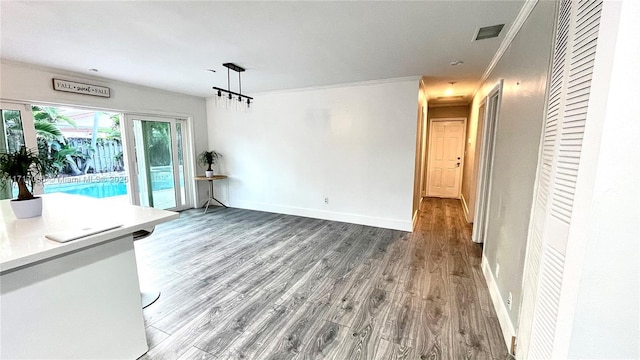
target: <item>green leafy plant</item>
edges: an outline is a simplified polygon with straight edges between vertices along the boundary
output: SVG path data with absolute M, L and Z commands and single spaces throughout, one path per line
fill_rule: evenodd
M 69 173 L 76 175 L 82 173 L 80 169 L 78 169 L 78 161 L 83 163 L 87 160 L 87 156 L 74 147 L 67 144 L 64 145 L 56 144 L 52 148 L 50 158 L 58 172 Z M 95 150 L 90 149 L 90 153 Z
M 222 154 L 219 153 L 213 150 L 209 151 L 204 151 L 198 155 L 198 163 L 203 166 L 207 165 L 208 166 L 207 171 L 212 171 L 212 170 L 211 166 L 217 163 L 217 161 L 223 157 Z
M 52 160 L 42 155 L 36 150 L 27 149 L 24 145 L 18 151 L 12 152 L 0 152 L 0 180 L 10 180 L 18 185 L 19 192 L 17 200 L 26 200 L 33 199 L 33 185 L 48 175 L 54 175 L 57 169 L 52 165 Z M 7 184 L 7 181 L 3 181 L 2 184 Z

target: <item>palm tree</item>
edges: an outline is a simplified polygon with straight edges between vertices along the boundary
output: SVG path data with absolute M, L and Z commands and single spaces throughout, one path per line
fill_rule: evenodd
M 66 144 L 66 140 L 57 125 L 58 122 L 64 122 L 74 127 L 77 127 L 77 123 L 67 116 L 59 114 L 58 109 L 53 107 L 43 107 L 33 105 L 32 109 L 35 127 L 37 136 L 44 138 L 49 141 L 54 139 L 62 144 Z
M 58 120 L 62 120 L 74 126 L 76 125 L 71 118 L 57 114 L 57 109 L 36 106 L 32 106 L 35 130 L 38 138 L 43 138 L 48 141 L 55 140 L 63 144 L 66 143 L 64 136 L 56 124 Z M 19 111 L 3 111 L 7 134 L 10 136 L 8 140 L 10 144 L 9 149 L 14 149 L 13 142 L 20 142 L 23 146 L 23 131 L 22 122 Z M 20 149 L 18 145 L 15 150 Z
M 34 120 L 34 125 L 37 138 L 43 138 L 47 140 L 55 140 L 61 143 L 66 143 L 66 139 L 64 137 L 62 133 L 55 123 L 52 123 L 45 120 Z
M 62 133 L 56 124 L 58 119 L 68 122 L 73 120 L 58 115 L 55 111 L 47 110 L 33 105 L 32 109 L 34 117 L 34 125 L 40 151 L 43 156 L 50 156 L 51 152 L 48 143 L 64 144 L 66 142 Z M 26 145 L 25 142 L 22 120 L 20 111 L 14 110 L 3 110 L 0 121 L 4 121 L 4 130 L 6 133 L 6 149 L 2 146 L 3 150 L 10 154 L 18 151 Z M 12 198 L 11 189 L 11 185 L 7 186 L 1 186 L 0 198 Z M 43 114 L 49 114 L 44 117 Z
M 35 127 L 40 149 L 46 149 L 60 170 L 67 166 L 72 176 L 82 174 L 73 156 L 77 154 L 74 148 L 69 147 L 64 137 L 57 124 L 62 121 L 76 128 L 77 124 L 70 117 L 60 114 L 58 108 L 32 105 L 32 109 Z M 54 151 L 59 153 L 62 149 L 66 150 L 59 154 L 53 154 Z

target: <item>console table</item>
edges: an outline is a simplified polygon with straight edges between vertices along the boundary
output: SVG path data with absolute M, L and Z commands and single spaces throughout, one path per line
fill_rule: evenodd
M 227 175 L 215 175 L 212 177 L 200 176 L 196 176 L 195 175 L 194 180 L 199 181 L 209 181 L 209 198 L 206 203 L 206 207 L 204 212 L 206 213 L 211 202 L 212 201 L 214 201 L 218 203 L 224 207 L 227 208 L 227 206 L 217 199 L 215 198 L 214 193 L 214 187 L 213 182 L 217 180 L 220 180 L 227 179 Z

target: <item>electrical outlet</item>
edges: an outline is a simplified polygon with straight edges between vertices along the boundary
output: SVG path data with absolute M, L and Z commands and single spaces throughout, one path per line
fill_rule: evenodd
M 513 299 L 512 294 L 510 291 L 508 296 L 507 303 L 507 304 L 509 308 L 510 311 L 512 309 L 512 305 Z
M 326 196 L 324 200 L 325 204 L 329 204 L 329 198 L 327 197 Z
M 500 268 L 500 264 L 498 263 L 496 263 L 496 267 L 495 274 L 496 279 L 499 278 Z

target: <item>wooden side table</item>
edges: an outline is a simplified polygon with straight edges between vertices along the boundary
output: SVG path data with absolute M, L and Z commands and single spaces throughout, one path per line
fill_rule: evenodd
M 209 198 L 206 203 L 206 207 L 204 212 L 206 213 L 211 203 L 211 201 L 215 201 L 227 209 L 228 207 L 217 199 L 215 198 L 214 193 L 214 189 L 213 182 L 216 180 L 220 180 L 227 179 L 227 175 L 215 175 L 212 177 L 200 176 L 196 176 L 195 175 L 194 180 L 199 181 L 209 181 Z

